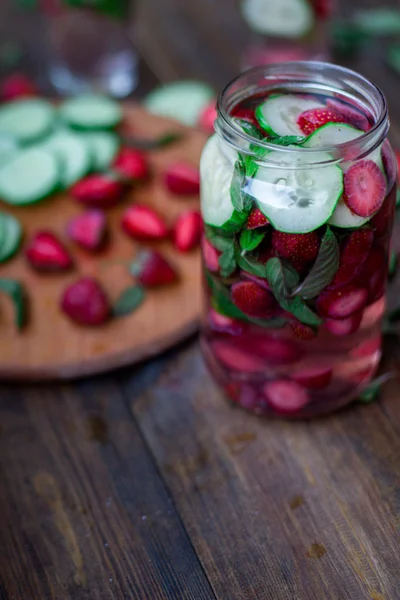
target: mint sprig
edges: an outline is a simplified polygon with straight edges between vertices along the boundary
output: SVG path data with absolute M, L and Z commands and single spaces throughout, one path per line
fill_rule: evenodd
M 273 144 L 285 147 L 293 145 L 300 146 L 305 143 L 308 137 L 298 136 L 270 136 L 267 141 Z
M 145 299 L 145 291 L 143 287 L 139 285 L 131 286 L 124 290 L 115 303 L 113 307 L 113 315 L 116 317 L 123 317 L 135 312 L 144 301 Z
M 23 329 L 26 321 L 26 298 L 23 286 L 19 281 L 13 279 L 3 278 L 0 281 L 0 292 L 4 293 L 10 297 L 14 305 L 15 317 L 15 324 L 19 330 Z
M 390 372 L 385 374 L 370 382 L 368 385 L 358 397 L 358 401 L 364 404 L 369 404 L 379 399 L 382 392 L 382 388 L 384 384 L 393 379 L 397 379 L 395 373 Z
M 246 120 L 241 118 L 236 117 L 232 120 L 238 124 L 241 129 L 248 135 L 254 138 L 259 140 L 263 139 L 263 136 L 259 129 L 252 123 Z
M 224 250 L 219 258 L 219 263 L 221 276 L 225 278 L 229 277 L 235 272 L 236 266 L 234 244 L 229 246 Z
M 240 246 L 244 252 L 250 252 L 256 249 L 265 237 L 265 233 L 260 231 L 252 230 L 243 230 L 240 236 Z
M 233 206 L 240 215 L 248 215 L 252 207 L 253 202 L 251 197 L 244 190 L 246 182 L 246 169 L 242 160 L 238 160 L 235 164 L 234 171 L 231 183 L 230 192 L 232 204 Z
M 254 257 L 242 253 L 239 247 L 237 247 L 235 252 L 235 256 L 237 264 L 239 268 L 248 273 L 254 275 L 258 277 L 265 278 L 266 274 L 265 264 L 260 262 Z

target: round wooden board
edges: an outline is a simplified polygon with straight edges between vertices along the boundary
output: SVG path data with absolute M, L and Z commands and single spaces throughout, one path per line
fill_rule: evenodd
M 135 313 L 124 318 L 113 320 L 108 324 L 99 328 L 82 328 L 69 321 L 59 310 L 59 299 L 66 286 L 83 275 L 93 276 L 102 281 L 113 302 L 126 287 L 134 283 L 126 267 L 134 258 L 139 246 L 120 231 L 121 214 L 130 203 L 139 202 L 154 207 L 172 224 L 179 213 L 185 209 L 198 207 L 198 198 L 179 198 L 170 194 L 162 185 L 162 173 L 167 165 L 177 160 L 184 160 L 197 166 L 206 137 L 199 132 L 185 128 L 174 122 L 149 115 L 139 106 L 126 106 L 124 133 L 130 133 L 134 136 L 152 139 L 167 132 L 182 131 L 184 138 L 164 149 L 148 153 L 154 175 L 149 183 L 130 191 L 121 205 L 107 212 L 111 234 L 110 244 L 100 254 L 91 255 L 68 242 L 65 235 L 66 224 L 70 218 L 82 212 L 82 208 L 66 193 L 57 195 L 34 206 L 15 208 L 0 203 L 0 209 L 17 215 L 23 225 L 26 241 L 36 231 L 49 228 L 60 235 L 70 248 L 76 260 L 76 268 L 68 274 L 38 274 L 28 267 L 22 252 L 6 264 L 0 266 L 0 277 L 9 277 L 21 280 L 27 288 L 30 299 L 30 314 L 28 326 L 21 333 L 15 330 L 11 301 L 2 295 L 0 301 L 0 379 L 22 380 L 66 379 L 85 376 L 132 364 L 160 353 L 196 331 L 200 312 L 201 292 L 200 253 L 180 254 L 174 250 L 170 242 L 154 244 L 178 267 L 181 277 L 179 284 L 148 292 L 147 299 Z

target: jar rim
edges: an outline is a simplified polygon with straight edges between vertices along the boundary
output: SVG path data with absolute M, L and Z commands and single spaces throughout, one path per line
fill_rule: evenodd
M 352 159 L 358 159 L 371 153 L 383 142 L 387 135 L 389 128 L 388 106 L 384 95 L 380 88 L 359 73 L 345 67 L 326 62 L 312 61 L 295 61 L 252 68 L 243 72 L 226 85 L 220 94 L 217 105 L 218 117 L 216 123 L 216 131 L 231 145 L 240 152 L 255 156 L 260 163 L 273 162 L 258 158 L 256 152 L 251 150 L 250 146 L 271 151 L 278 151 L 289 154 L 301 152 L 303 156 L 309 155 L 311 164 L 315 165 L 317 155 L 323 153 L 333 154 L 339 150 L 340 156 L 321 163 L 325 165 L 342 161 L 347 150 L 355 146 L 362 147 L 358 156 Z M 233 120 L 229 113 L 226 99 L 234 87 L 253 77 L 263 76 L 268 85 L 268 77 L 275 79 L 281 77 L 280 88 L 285 86 L 284 76 L 290 73 L 294 76 L 296 72 L 306 74 L 310 77 L 302 82 L 309 85 L 322 86 L 318 81 L 323 73 L 328 71 L 338 77 L 354 80 L 354 91 L 363 92 L 363 99 L 368 94 L 374 97 L 375 104 L 374 125 L 369 130 L 353 140 L 339 144 L 323 146 L 317 148 L 291 147 L 274 144 L 270 142 L 254 138 L 242 130 Z M 329 89 L 335 93 L 343 91 L 343 98 L 355 99 L 350 93 L 346 93 L 338 86 L 332 84 Z M 272 84 L 262 89 L 274 89 Z M 253 86 L 253 91 L 257 92 L 257 87 Z M 250 97 L 250 94 L 242 98 Z

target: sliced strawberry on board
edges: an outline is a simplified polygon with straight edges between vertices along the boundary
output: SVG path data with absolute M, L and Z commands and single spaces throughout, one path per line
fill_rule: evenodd
M 40 231 L 34 235 L 25 250 L 25 254 L 28 261 L 36 270 L 44 272 L 50 272 L 65 271 L 71 268 L 73 264 L 72 259 L 68 251 L 59 239 L 52 232 L 46 231 Z
M 217 118 L 217 111 L 216 102 L 214 99 L 210 104 L 205 107 L 200 114 L 198 122 L 198 125 L 202 131 L 210 135 L 214 133 L 215 129 L 214 125 Z
M 263 392 L 270 406 L 280 413 L 288 414 L 300 411 L 309 403 L 310 399 L 305 388 L 294 381 L 284 380 L 275 380 L 277 381 L 268 382 L 264 385 Z
M 110 208 L 118 204 L 126 189 L 123 183 L 108 175 L 102 174 L 93 174 L 87 176 L 75 184 L 71 189 L 71 194 L 74 199 L 87 206 L 92 207 L 105 209 Z
M 166 224 L 159 214 L 147 206 L 138 204 L 134 204 L 127 209 L 123 215 L 121 224 L 124 231 L 132 238 L 139 241 L 153 241 L 166 239 L 169 235 L 169 230 Z
M 204 234 L 201 243 L 204 263 L 207 269 L 212 272 L 219 272 L 219 257 L 221 253 L 209 242 L 209 241 Z
M 107 322 L 111 315 L 111 307 L 107 296 L 100 283 L 94 279 L 89 277 L 85 277 L 67 287 L 62 296 L 60 305 L 62 310 L 70 319 L 79 324 L 89 326 L 98 326 Z
M 334 98 L 329 98 L 326 102 L 327 107 L 332 110 L 339 114 L 341 118 L 341 122 L 351 125 L 357 129 L 366 132 L 371 128 L 371 124 L 365 115 L 357 109 Z
M 302 264 L 313 261 L 317 258 L 321 241 L 318 235 L 314 232 L 303 234 L 295 234 L 285 233 L 274 230 L 272 237 L 272 247 L 280 257 L 285 258 L 299 265 Z
M 315 330 L 309 326 L 304 324 L 299 321 L 290 323 L 290 327 L 294 337 L 302 341 L 308 341 L 314 339 L 318 336 Z
M 221 340 L 215 340 L 211 342 L 211 348 L 217 360 L 230 369 L 242 372 L 251 373 L 264 372 L 266 367 L 264 360 L 242 348 L 231 340 L 227 341 Z
M 344 199 L 346 204 L 351 211 L 361 217 L 370 217 L 380 209 L 385 199 L 386 193 L 386 181 L 384 175 L 374 161 L 370 160 L 362 160 L 353 164 L 347 171 L 344 178 Z
M 334 290 L 326 290 L 321 293 L 316 302 L 316 307 L 320 316 L 336 319 L 343 319 L 361 310 L 366 306 L 368 295 L 368 290 L 360 285 L 352 283 Z
M 189 164 L 182 162 L 171 164 L 166 171 L 164 177 L 164 181 L 165 185 L 169 191 L 176 195 L 181 196 L 198 195 L 200 191 L 200 174 L 198 169 Z
M 333 289 L 343 286 L 353 280 L 364 264 L 368 257 L 373 244 L 374 236 L 372 229 L 365 228 L 357 230 L 351 233 L 344 243 L 341 251 L 339 268 L 334 278 L 329 287 Z
M 36 96 L 39 94 L 36 86 L 28 77 L 21 73 L 14 73 L 5 78 L 0 85 L 0 99 L 3 101 L 10 101 L 25 98 Z
M 332 379 L 333 372 L 333 368 L 321 367 L 309 367 L 295 372 L 291 374 L 291 377 L 294 381 L 308 389 L 314 390 L 318 390 L 326 388 L 330 383 Z
M 357 332 L 361 324 L 363 316 L 363 310 L 361 310 L 343 319 L 326 319 L 323 324 L 323 327 L 333 335 L 338 336 L 346 336 Z
M 233 303 L 245 314 L 253 317 L 266 318 L 275 307 L 275 300 L 272 294 L 267 290 L 256 283 L 251 281 L 240 281 L 232 286 L 231 293 Z
M 307 136 L 328 123 L 338 123 L 343 122 L 341 115 L 336 112 L 335 110 L 327 108 L 318 108 L 314 109 L 311 109 L 301 113 L 297 120 L 297 123 L 302 131 Z
M 139 253 L 131 267 L 131 273 L 143 286 L 149 288 L 158 287 L 174 283 L 178 280 L 178 274 L 174 267 L 158 252 L 151 250 L 144 250 Z
M 254 208 L 251 212 L 247 220 L 246 227 L 248 229 L 254 229 L 268 225 L 269 225 L 269 221 L 261 211 L 260 209 Z
M 76 242 L 78 245 L 87 250 L 96 251 L 100 250 L 103 246 L 106 238 L 106 226 L 107 228 L 106 218 L 103 212 L 98 210 L 90 210 L 72 219 L 68 224 L 67 229 L 67 233 L 70 239 Z
M 173 240 L 175 248 L 181 252 L 188 252 L 199 246 L 201 240 L 203 229 L 203 225 L 202 218 L 199 211 L 186 211 L 179 216 L 175 224 L 173 232 Z
M 112 169 L 125 179 L 132 183 L 146 181 L 150 173 L 150 169 L 148 161 L 145 155 L 141 152 L 135 149 L 129 148 L 122 148 L 113 162 Z
M 208 321 L 212 329 L 221 333 L 237 336 L 242 334 L 244 330 L 244 323 L 238 320 L 223 315 L 215 310 L 216 309 L 210 308 L 208 315 Z

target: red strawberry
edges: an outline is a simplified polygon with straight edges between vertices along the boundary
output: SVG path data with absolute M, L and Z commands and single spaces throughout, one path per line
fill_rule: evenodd
M 95 251 L 100 249 L 104 244 L 106 236 L 106 218 L 103 212 L 96 210 L 90 210 L 72 219 L 67 226 L 67 233 L 70 238 L 85 249 Z
M 322 367 L 310 367 L 294 373 L 290 375 L 294 381 L 308 389 L 318 390 L 326 388 L 330 383 L 332 379 L 333 372 L 332 368 Z
M 312 328 L 304 324 L 299 321 L 297 321 L 290 324 L 290 327 L 294 336 L 298 339 L 304 341 L 308 341 L 314 339 L 317 335 L 316 331 Z
M 307 392 L 304 387 L 293 381 L 283 380 L 277 380 L 265 383 L 263 390 L 268 403 L 279 413 L 294 413 L 301 410 L 303 408 L 309 403 L 309 397 Z
M 327 107 L 337 113 L 341 118 L 341 122 L 351 125 L 357 129 L 365 132 L 369 130 L 371 126 L 366 116 L 359 111 L 355 108 L 338 100 L 333 98 L 329 98 L 326 102 Z
M 111 308 L 107 297 L 99 282 L 94 279 L 89 277 L 85 277 L 67 287 L 61 299 L 61 309 L 70 319 L 82 325 L 93 326 L 98 326 L 103 324 L 108 321 L 111 315 Z
M 363 310 L 361 310 L 343 319 L 326 319 L 323 325 L 323 327 L 333 335 L 338 336 L 346 336 L 355 333 L 359 329 L 363 316 Z
M 333 15 L 335 3 L 334 0 L 311 0 L 317 17 L 323 19 L 327 19 Z
M 252 124 L 257 126 L 258 128 L 258 122 L 255 116 L 255 113 L 253 109 L 244 108 L 239 105 L 239 106 L 235 107 L 232 112 L 232 117 L 245 120 Z
M 218 361 L 224 364 L 227 368 L 243 372 L 252 373 L 261 372 L 265 371 L 265 361 L 242 348 L 231 340 L 227 341 L 219 340 L 214 340 L 211 344 L 212 349 Z
M 362 160 L 353 164 L 347 171 L 344 178 L 344 196 L 345 202 L 352 212 L 362 217 L 370 217 L 380 209 L 385 199 L 386 191 L 386 181 L 383 174 L 375 162 L 368 160 Z
M 309 135 L 327 123 L 332 123 L 343 122 L 341 117 L 335 110 L 324 108 L 317 108 L 308 110 L 300 114 L 298 118 L 297 123 L 304 134 Z
M 388 268 L 388 257 L 385 251 L 380 245 L 376 244 L 373 247 L 363 267 L 359 276 L 362 285 L 366 286 L 368 290 L 368 305 L 372 304 L 381 298 L 385 291 L 385 285 L 387 280 Z
M 366 305 L 368 294 L 367 288 L 351 283 L 338 289 L 323 291 L 317 300 L 316 305 L 319 314 L 324 317 L 329 317 L 333 319 L 343 319 L 363 309 Z
M 333 289 L 349 283 L 355 276 L 365 262 L 371 250 L 374 238 L 373 230 L 369 229 L 360 229 L 351 233 L 347 239 L 343 247 L 340 258 L 340 265 L 332 282 L 329 287 Z
M 147 178 L 150 172 L 148 160 L 143 153 L 137 150 L 129 148 L 122 148 L 113 163 L 113 170 L 123 177 L 134 182 L 139 181 L 145 181 Z
M 131 267 L 131 272 L 140 283 L 146 287 L 158 287 L 170 284 L 176 282 L 178 279 L 178 274 L 172 265 L 158 252 L 150 250 L 145 250 L 140 252 L 136 260 Z
M 73 186 L 71 190 L 71 195 L 79 202 L 87 206 L 106 209 L 115 206 L 119 201 L 124 193 L 125 187 L 123 183 L 103 174 L 93 174 L 84 178 Z
M 246 228 L 249 229 L 255 229 L 261 227 L 263 227 L 269 224 L 269 221 L 261 211 L 260 209 L 256 208 L 254 208 L 251 212 L 249 216 L 246 224 Z
M 179 216 L 175 224 L 173 235 L 174 244 L 177 250 L 183 252 L 187 252 L 197 247 L 200 243 L 202 235 L 203 227 L 202 217 L 198 211 L 186 211 Z
M 202 241 L 202 251 L 204 263 L 207 269 L 212 272 L 219 272 L 219 259 L 220 253 L 217 249 L 216 250 L 203 234 Z
M 308 262 L 314 261 L 317 257 L 320 245 L 320 237 L 314 232 L 303 234 L 292 234 L 280 232 L 275 230 L 272 235 L 272 246 L 279 256 L 287 259 L 299 265 Z
M 203 109 L 201 113 L 198 121 L 198 125 L 205 133 L 209 134 L 213 134 L 215 130 L 214 125 L 217 118 L 217 114 L 216 101 L 214 100 Z
M 231 318 L 221 314 L 212 308 L 211 308 L 208 315 L 208 320 L 210 325 L 213 330 L 231 335 L 237 336 L 242 334 L 244 329 L 244 325 L 241 321 L 237 320 Z
M 180 196 L 195 195 L 199 194 L 200 190 L 200 174 L 198 169 L 186 163 L 181 162 L 170 165 L 164 176 L 164 182 L 168 190 L 173 193 Z
M 271 293 L 259 285 L 251 281 L 242 281 L 233 285 L 231 290 L 232 300 L 236 306 L 246 314 L 255 317 L 267 317 L 270 313 L 271 309 L 275 307 L 275 300 Z
M 40 271 L 64 271 L 70 269 L 73 264 L 70 254 L 59 239 L 52 233 L 48 231 L 41 231 L 36 234 L 31 241 L 25 251 L 26 257 L 30 264 L 36 269 Z
M 389 235 L 391 233 L 391 229 L 396 207 L 396 186 L 393 186 L 392 190 L 384 202 L 378 213 L 374 216 L 370 222 L 371 226 L 375 229 L 376 236 L 382 238 Z
M 271 290 L 267 279 L 264 279 L 260 277 L 254 275 L 243 270 L 242 269 L 241 274 L 242 278 L 256 283 L 267 290 Z
M 276 257 L 276 253 L 274 249 L 272 248 L 262 248 L 261 244 L 258 259 L 258 260 L 264 264 L 265 264 L 272 258 Z
M 287 365 L 298 361 L 302 353 L 300 347 L 292 341 L 263 336 L 263 337 L 250 334 L 242 337 L 240 341 L 242 347 L 246 348 L 253 353 L 261 357 L 268 363 L 272 365 Z
M 14 73 L 3 80 L 0 86 L 0 98 L 4 101 L 10 101 L 39 95 L 38 91 L 34 83 L 27 77 L 23 74 L 19 73 Z
M 138 204 L 134 204 L 128 208 L 123 215 L 122 222 L 122 227 L 127 234 L 136 240 L 141 241 L 161 240 L 167 238 L 169 234 L 169 231 L 167 226 L 161 217 L 152 209 L 146 206 Z

